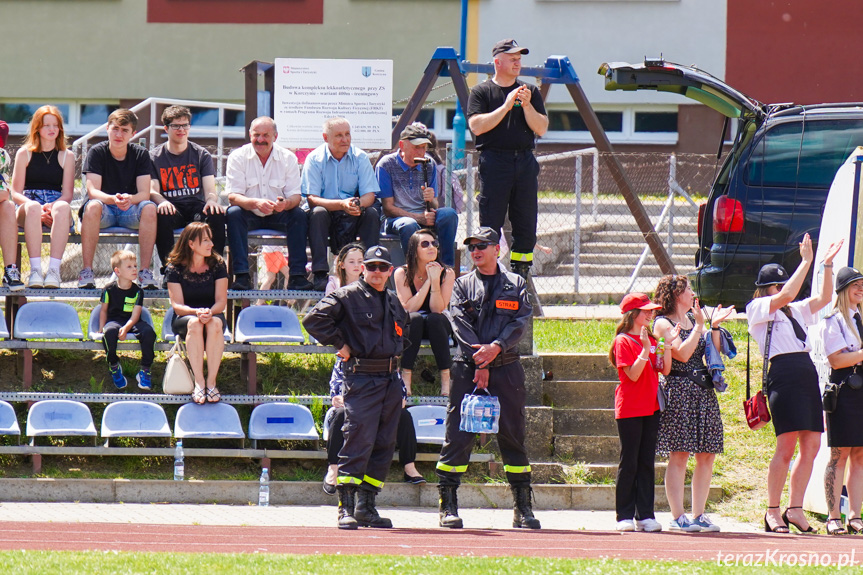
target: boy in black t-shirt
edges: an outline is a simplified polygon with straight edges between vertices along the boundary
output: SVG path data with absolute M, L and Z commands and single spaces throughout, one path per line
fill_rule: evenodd
M 111 265 L 118 280 L 108 285 L 103 292 L 101 298 L 102 306 L 99 320 L 100 330 L 103 334 L 103 341 L 113 382 L 118 389 L 124 389 L 127 384 L 116 353 L 118 340 L 125 340 L 129 333 L 133 333 L 141 344 L 142 357 L 140 370 L 136 378 L 140 389 L 151 390 L 150 369 L 154 359 L 154 348 L 156 337 L 153 327 L 142 319 L 143 305 L 143 290 L 133 282 L 137 277 L 136 254 L 127 250 L 118 250 L 111 256 Z

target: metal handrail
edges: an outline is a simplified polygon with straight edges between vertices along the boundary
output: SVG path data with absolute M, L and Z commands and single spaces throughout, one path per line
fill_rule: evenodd
M 156 110 L 158 105 L 180 105 L 189 107 L 208 108 L 218 110 L 218 126 L 196 128 L 196 134 L 210 136 L 214 135 L 217 139 L 217 153 L 213 155 L 216 162 L 216 176 L 220 178 L 223 174 L 223 165 L 227 157 L 223 152 L 225 134 L 227 130 L 224 124 L 224 110 L 245 111 L 245 105 L 196 100 L 189 100 L 154 97 L 150 97 L 133 106 L 130 110 L 137 113 L 149 107 L 150 115 L 150 125 L 138 129 L 138 134 L 146 138 L 152 148 L 158 132 L 163 127 L 156 121 Z M 73 150 L 80 148 L 82 157 L 86 155 L 90 140 L 95 137 L 107 134 L 107 122 L 73 141 L 71 145 Z M 243 132 L 241 128 L 238 135 L 242 138 Z

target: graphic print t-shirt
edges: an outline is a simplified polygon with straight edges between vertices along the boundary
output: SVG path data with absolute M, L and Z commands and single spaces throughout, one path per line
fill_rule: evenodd
M 135 306 L 143 306 L 144 292 L 138 285 L 133 283 L 129 289 L 123 289 L 118 286 L 117 282 L 113 282 L 105 288 L 100 299 L 103 305 L 107 305 L 107 321 L 112 321 L 124 324 L 130 319 Z
M 187 202 L 204 203 L 205 199 L 202 181 L 205 176 L 215 175 L 212 157 L 206 149 L 190 141 L 185 151 L 178 155 L 173 154 L 168 150 L 167 143 L 160 146 L 151 153 L 153 168 L 152 178 L 158 181 L 161 195 L 172 203 Z

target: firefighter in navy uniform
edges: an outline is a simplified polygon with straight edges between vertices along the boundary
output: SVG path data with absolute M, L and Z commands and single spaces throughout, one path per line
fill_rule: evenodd
M 406 332 L 408 317 L 395 293 L 385 288 L 393 268 L 388 250 L 380 246 L 372 246 L 365 253 L 363 265 L 363 279 L 339 289 L 321 299 L 306 316 L 303 323 L 309 333 L 322 343 L 333 346 L 344 363 L 345 380 L 343 391 L 345 411 L 344 444 L 339 454 L 339 476 L 337 482 L 339 501 L 338 528 L 356 530 L 359 526 L 389 528 L 393 526 L 389 519 L 380 517 L 375 506 L 375 499 L 382 487 L 391 463 L 396 443 L 396 433 L 402 407 L 402 384 L 398 374 L 398 359 L 407 343 L 403 336 Z
M 524 371 L 520 363 L 517 347 L 532 316 L 525 280 L 519 275 L 507 271 L 497 262 L 500 251 L 498 231 L 482 226 L 476 233 L 464 240 L 476 269 L 456 280 L 451 299 L 450 312 L 458 349 L 452 369 L 452 384 L 446 417 L 446 437 L 436 469 L 439 480 L 440 502 L 440 523 L 441 527 L 460 528 L 464 525 L 458 516 L 457 493 L 461 475 L 466 471 L 476 434 L 460 431 L 460 407 L 464 396 L 470 394 L 475 387 L 488 390 L 490 394 L 499 398 L 501 409 L 497 438 L 514 501 L 513 527 L 539 529 L 541 524 L 533 515 L 531 501 L 531 470 L 524 445 L 526 392 Z

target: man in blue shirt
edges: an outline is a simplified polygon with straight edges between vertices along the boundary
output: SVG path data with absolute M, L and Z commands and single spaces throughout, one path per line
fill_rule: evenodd
M 380 190 L 379 196 L 386 219 L 385 226 L 386 233 L 399 235 L 403 251 L 407 254 L 410 237 L 422 227 L 434 228 L 440 241 L 440 252 L 443 263 L 448 266 L 454 266 L 454 242 L 458 224 L 458 215 L 454 209 L 447 207 L 439 207 L 435 193 L 436 171 L 434 161 L 426 157 L 428 146 L 431 142 L 427 128 L 422 123 L 415 123 L 406 127 L 401 133 L 398 151 L 383 157 L 377 164 L 376 173 Z
M 308 203 L 308 231 L 314 277 L 313 283 L 315 291 L 324 291 L 328 277 L 327 246 L 336 254 L 345 245 L 359 239 L 366 248 L 378 244 L 380 232 L 380 215 L 374 204 L 379 187 L 368 155 L 362 150 L 351 145 L 350 125 L 345 118 L 332 118 L 323 124 L 324 143 L 308 155 L 303 166 L 301 190 Z

